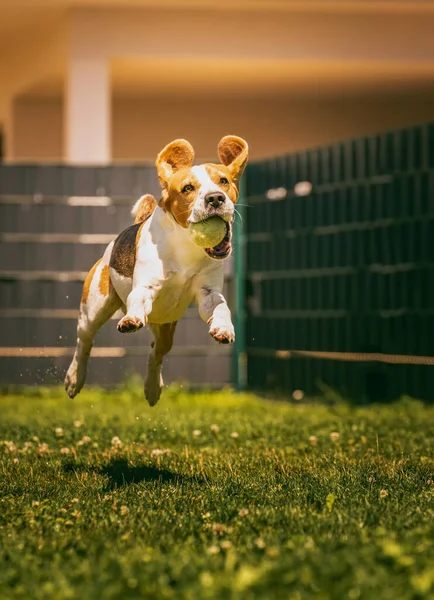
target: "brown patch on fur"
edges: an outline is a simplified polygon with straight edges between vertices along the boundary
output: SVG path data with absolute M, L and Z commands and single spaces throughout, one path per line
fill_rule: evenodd
M 146 220 L 151 216 L 157 206 L 157 202 L 155 198 L 150 194 L 146 194 L 140 199 L 140 203 L 135 218 L 134 223 L 136 224 Z
M 105 296 L 108 296 L 110 288 L 110 281 L 109 266 L 105 265 L 102 270 L 100 276 L 99 282 L 99 286 L 98 287 L 101 294 Z
M 177 171 L 184 168 L 189 168 L 192 166 L 194 158 L 194 152 L 193 148 L 189 142 L 183 139 L 177 139 L 166 146 L 158 155 L 156 161 L 156 165 L 159 178 L 163 188 L 167 186 L 168 179 Z
M 190 210 L 195 198 L 195 192 L 183 194 L 182 189 L 186 184 L 191 182 L 192 176 L 190 169 L 193 163 L 194 157 L 194 152 L 193 148 L 189 142 L 182 139 L 178 139 L 167 145 L 158 155 L 155 163 L 157 168 L 158 174 L 163 191 L 162 198 L 159 205 L 167 212 L 171 212 L 175 219 L 182 227 L 187 228 L 187 221 L 190 215 Z
M 82 295 L 81 302 L 85 304 L 87 300 L 89 295 L 90 286 L 96 270 L 102 259 L 102 258 L 95 263 L 88 273 L 86 277 L 84 282 Z
M 218 155 L 221 162 L 228 167 L 233 178 L 237 181 L 240 179 L 246 165 L 248 158 L 248 146 L 246 141 L 239 137 L 230 135 L 222 138 L 218 145 Z
M 238 188 L 236 184 L 233 180 L 232 174 L 229 168 L 223 165 L 209 163 L 204 165 L 208 174 L 213 182 L 221 189 L 225 192 L 233 203 L 237 202 L 239 193 Z M 224 184 L 220 183 L 220 179 L 223 177 L 228 180 L 228 184 Z
M 177 324 L 176 320 L 175 322 L 158 325 L 150 324 L 150 325 L 155 337 L 155 355 L 158 357 L 162 357 L 169 353 L 171 349 L 173 344 L 173 340 Z
M 115 240 L 110 259 L 110 266 L 118 273 L 125 277 L 132 278 L 136 259 L 136 242 L 138 233 L 144 223 L 137 223 L 125 229 Z
M 159 205 L 164 210 L 171 213 L 179 225 L 185 228 L 189 227 L 187 223 L 198 192 L 199 184 L 191 170 L 194 157 L 193 147 L 186 140 L 176 140 L 167 146 L 163 150 L 157 157 L 156 164 L 163 191 Z M 205 165 L 209 175 L 218 188 L 225 192 L 234 204 L 238 198 L 238 183 L 248 159 L 248 145 L 243 139 L 236 136 L 227 136 L 222 138 L 218 146 L 218 155 L 223 164 L 209 164 Z M 188 183 L 196 189 L 181 192 Z M 227 179 L 229 183 L 219 183 L 222 177 Z
M 198 192 L 199 183 L 189 168 L 180 169 L 180 170 L 173 174 L 167 182 L 166 187 L 163 191 L 160 205 L 165 211 L 170 212 L 177 222 L 184 228 L 188 227 L 187 221 L 190 216 L 192 208 Z M 192 184 L 195 189 L 189 192 L 183 193 L 182 190 L 186 184 Z
M 145 226 L 145 221 L 143 221 L 140 225 L 140 226 L 137 233 L 135 243 L 135 250 L 136 256 L 137 258 L 139 244 L 140 240 L 141 231 L 142 231 L 144 224 Z

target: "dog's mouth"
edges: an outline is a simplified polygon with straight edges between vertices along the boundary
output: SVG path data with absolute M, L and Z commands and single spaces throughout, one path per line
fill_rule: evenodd
M 232 248 L 231 240 L 232 236 L 232 227 L 231 223 L 226 222 L 226 233 L 224 238 L 219 244 L 212 248 L 206 248 L 204 249 L 208 256 L 213 259 L 219 260 L 227 258 L 231 252 Z

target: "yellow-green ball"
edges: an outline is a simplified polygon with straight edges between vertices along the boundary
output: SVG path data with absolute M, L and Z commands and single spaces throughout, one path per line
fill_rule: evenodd
M 198 223 L 190 224 L 190 232 L 194 242 L 201 247 L 206 248 L 212 248 L 218 245 L 224 238 L 226 234 L 226 222 L 219 217 L 215 216 Z

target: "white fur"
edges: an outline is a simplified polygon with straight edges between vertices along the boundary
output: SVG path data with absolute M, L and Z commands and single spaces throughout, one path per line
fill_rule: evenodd
M 177 321 L 183 314 L 192 300 L 200 295 L 201 286 L 215 290 L 216 294 L 222 294 L 224 268 L 223 261 L 215 261 L 208 257 L 203 250 L 192 241 L 188 232 L 177 224 L 172 218 L 158 206 L 149 220 L 141 230 L 133 278 L 128 287 L 124 278 L 112 270 L 112 281 L 116 291 L 127 308 L 126 318 L 138 319 L 143 323 L 147 322 L 161 324 Z M 210 314 L 204 320 L 209 320 Z
M 116 291 L 127 308 L 127 312 L 118 325 L 134 323 L 132 330 L 139 328 L 148 322 L 158 344 L 159 326 L 166 323 L 173 323 L 180 319 L 193 299 L 198 303 L 200 316 L 210 327 L 210 334 L 220 342 L 234 342 L 234 330 L 229 309 L 222 293 L 224 277 L 224 261 L 213 261 L 192 241 L 188 232 L 175 222 L 173 218 L 158 206 L 149 220 L 142 228 L 138 242 L 138 250 L 131 287 L 127 289 L 124 279 L 112 270 L 112 281 Z M 152 349 L 148 358 L 148 373 L 145 385 L 145 395 L 150 405 L 155 405 L 160 396 L 163 384 L 161 373 L 162 358 Z
M 206 195 L 213 192 L 221 194 L 225 199 L 224 203 L 217 209 L 213 213 L 230 222 L 234 213 L 234 205 L 224 190 L 213 181 L 204 165 L 192 166 L 191 171 L 200 185 L 192 210 L 189 220 L 190 223 L 197 223 L 209 217 L 208 207 L 206 206 L 205 199 Z
M 81 305 L 78 326 L 77 348 L 65 380 L 65 386 L 69 396 L 74 397 L 84 385 L 87 365 L 93 338 L 100 327 L 121 307 L 126 314 L 117 324 L 120 331 L 136 331 L 148 322 L 153 332 L 155 341 L 148 358 L 148 373 L 145 385 L 145 395 L 151 407 L 158 401 L 163 385 L 161 374 L 162 357 L 171 349 L 163 344 L 163 327 L 180 319 L 193 299 L 197 302 L 201 318 L 209 325 L 209 332 L 217 341 L 225 343 L 234 342 L 234 331 L 228 306 L 222 294 L 224 277 L 224 261 L 212 260 L 191 238 L 189 232 L 178 224 L 171 215 L 158 206 L 141 228 L 133 277 L 127 278 L 111 268 L 110 277 L 114 288 L 106 298 L 99 292 L 99 282 L 102 269 L 110 263 L 113 242 L 108 246 L 92 280 L 87 302 Z M 192 171 L 201 185 L 192 215 L 199 220 L 207 217 L 204 196 L 211 191 L 220 191 L 226 198 L 219 213 L 223 218 L 231 219 L 234 211 L 233 204 L 223 191 L 214 184 L 204 167 L 193 167 Z M 133 215 L 139 209 L 141 198 L 133 207 Z M 163 350 L 157 350 L 161 341 Z
M 136 202 L 133 207 L 131 211 L 131 215 L 135 218 L 140 208 L 142 201 L 145 196 L 141 196 Z
M 81 303 L 77 327 L 77 342 L 76 349 L 65 379 L 65 387 L 68 395 L 72 398 L 79 393 L 85 382 L 87 369 L 87 365 L 91 350 L 93 339 L 96 333 L 113 314 L 122 307 L 119 297 L 112 291 L 106 296 L 102 295 L 99 289 L 99 283 L 102 270 L 109 262 L 114 243 L 115 242 L 111 242 L 106 249 L 102 259 L 96 270 L 90 285 L 86 303 Z

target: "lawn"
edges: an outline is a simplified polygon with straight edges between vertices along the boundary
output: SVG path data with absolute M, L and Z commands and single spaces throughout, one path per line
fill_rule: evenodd
M 334 406 L 305 401 L 294 403 L 271 401 L 229 391 L 192 393 L 173 388 L 166 391 L 157 408 L 150 409 L 137 388 L 114 391 L 88 390 L 71 402 L 62 390 L 38 388 L 0 398 L 0 598 L 51 599 L 235 599 L 409 599 L 434 598 L 434 409 L 407 398 L 391 405 L 356 408 L 339 402 Z

